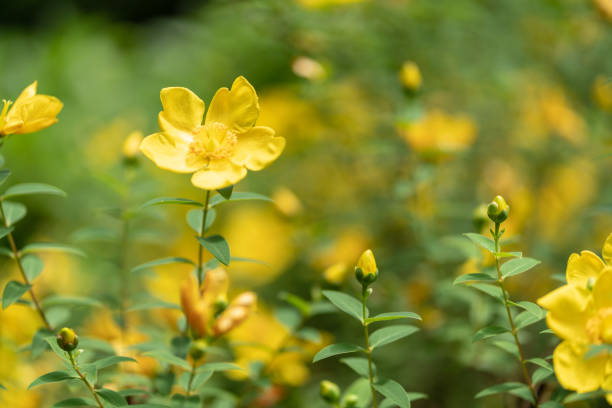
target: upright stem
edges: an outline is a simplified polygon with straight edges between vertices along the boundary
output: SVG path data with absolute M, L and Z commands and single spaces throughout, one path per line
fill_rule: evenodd
M 210 190 L 206 190 L 205 201 L 203 209 L 202 223 L 201 225 L 199 237 L 203 237 L 205 232 L 206 221 L 210 199 Z M 202 245 L 198 241 L 198 279 L 200 286 L 204 280 L 203 261 L 203 249 Z
M 187 396 L 189 397 L 191 394 L 192 389 L 191 391 L 193 381 L 195 376 L 196 370 L 196 363 L 194 360 L 192 364 L 192 369 L 190 375 L 189 382 L 188 380 Z
M 48 330 L 53 330 L 53 329 L 46 316 L 34 292 L 30 282 L 26 275 L 25 270 L 22 263 L 22 258 L 16 245 L 12 232 L 8 232 L 7 236 L 14 258 L 16 262 L 24 283 L 29 286 L 28 290 L 31 298 L 44 324 Z M 2 218 L 2 222 L 6 228 L 9 228 L 8 221 L 6 217 L 4 209 L 2 200 L 0 200 L 0 214 Z
M 68 355 L 73 368 L 87 387 L 96 401 L 96 402 L 100 408 L 104 408 L 104 407 L 97 394 L 94 389 L 94 388 L 84 375 L 82 373 L 78 367 L 71 351 L 70 351 L 66 353 L 68 354 Z
M 126 219 L 122 219 L 122 226 L 119 253 L 119 272 L 121 276 L 121 296 L 119 308 L 122 335 L 122 337 L 127 326 L 127 305 L 128 297 L 130 292 L 129 287 L 129 271 L 126 269 L 127 255 L 128 235 L 129 231 L 129 221 Z
M 507 315 L 511 328 L 511 332 L 517 346 L 518 351 L 523 374 L 526 382 L 528 386 L 534 402 L 534 407 L 538 408 L 538 400 L 536 391 L 529 375 L 529 372 L 527 368 L 524 353 L 518 337 L 518 332 L 515 325 L 506 293 L 503 282 L 503 277 L 501 273 L 500 257 L 497 255 L 501 250 L 499 241 L 500 237 L 500 223 L 495 223 L 494 241 L 495 243 L 495 257 L 497 273 L 498 278 L 497 282 L 502 292 L 505 307 Z
M 369 341 L 369 330 L 366 321 L 367 318 L 366 309 L 367 294 L 365 284 L 362 291 L 362 323 L 364 330 L 365 341 L 366 347 L 366 352 L 368 360 L 369 378 L 371 394 L 372 394 L 373 407 L 378 408 L 376 396 L 376 392 L 374 386 L 374 375 L 372 357 L 372 352 Z

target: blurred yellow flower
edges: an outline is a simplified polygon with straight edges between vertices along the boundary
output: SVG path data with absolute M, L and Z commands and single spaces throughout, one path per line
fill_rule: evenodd
M 400 81 L 405 88 L 412 91 L 416 91 L 421 87 L 422 83 L 422 78 L 420 70 L 417 64 L 411 61 L 406 61 L 402 66 L 399 75 Z
M 585 356 L 592 345 L 612 344 L 612 233 L 606 240 L 603 251 L 605 262 L 592 252 L 583 250 L 580 255 L 572 254 L 569 259 L 566 274 L 568 283 L 539 299 L 538 304 L 548 310 L 547 323 L 553 332 L 564 341 L 556 347 L 553 356 L 554 368 L 559 381 L 565 389 L 575 390 L 580 393 L 593 391 L 600 388 L 612 390 L 612 374 L 608 368 L 612 362 L 612 358 L 607 351 L 590 357 Z M 612 403 L 612 397 L 608 396 L 608 400 Z
M 281 187 L 276 190 L 272 196 L 274 203 L 280 212 L 289 217 L 299 215 L 303 211 L 303 207 L 301 202 L 294 192 L 289 189 L 285 187 Z
M 319 80 L 324 79 L 327 75 L 326 71 L 321 64 L 317 61 L 313 59 L 308 57 L 301 56 L 294 59 L 291 66 L 294 73 L 298 76 L 306 79 L 313 80 Z
M 592 95 L 593 99 L 599 108 L 608 112 L 612 111 L 612 78 L 606 77 L 602 75 L 598 75 L 595 80 L 592 87 Z
M 163 88 L 160 94 L 163 109 L 158 116 L 161 132 L 147 136 L 140 145 L 141 151 L 160 168 L 179 173 L 194 173 L 190 181 L 197 187 L 208 190 L 220 189 L 235 184 L 246 176 L 248 170 L 257 171 L 267 166 L 280 155 L 285 145 L 285 138 L 276 137 L 273 129 L 261 126 L 255 126 L 259 113 L 259 104 L 255 90 L 245 78 L 240 76 L 233 82 L 231 90 L 220 88 L 213 98 L 202 126 L 205 108 L 204 103 L 200 98 L 187 88 L 177 87 Z
M 64 105 L 57 98 L 47 95 L 37 94 L 37 81 L 35 81 L 24 89 L 11 106 L 11 101 L 3 100 L 3 107 L 0 113 L 0 137 L 12 134 L 21 134 L 30 133 L 47 128 L 58 121 L 57 116 Z
M 323 277 L 325 281 L 333 285 L 341 285 L 344 280 L 345 280 L 349 273 L 350 269 L 345 263 L 339 262 L 325 269 L 323 273 Z
M 143 133 L 139 131 L 132 131 L 127 137 L 124 141 L 122 147 L 122 151 L 125 158 L 129 159 L 133 159 L 139 152 L 139 147 L 143 139 Z
M 432 110 L 417 122 L 400 126 L 400 132 L 411 148 L 426 159 L 440 159 L 463 151 L 470 147 L 476 137 L 476 126 L 472 119 L 464 115 L 451 115 L 439 110 Z
M 612 19 L 612 0 L 593 0 L 596 6 L 608 19 Z

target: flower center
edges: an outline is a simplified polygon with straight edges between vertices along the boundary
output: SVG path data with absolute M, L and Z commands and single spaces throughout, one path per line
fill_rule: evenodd
M 222 123 L 215 122 L 195 128 L 192 132 L 194 136 L 193 140 L 189 145 L 190 156 L 195 160 L 206 160 L 204 161 L 223 159 L 229 158 L 232 154 L 237 143 L 237 137 L 235 133 Z
M 602 308 L 598 310 L 596 314 L 587 321 L 586 328 L 586 332 L 594 344 L 600 344 L 604 343 L 608 344 L 612 344 L 612 308 Z

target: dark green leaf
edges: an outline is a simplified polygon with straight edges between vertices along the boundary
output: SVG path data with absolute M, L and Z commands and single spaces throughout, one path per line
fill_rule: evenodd
M 532 382 L 534 385 L 539 383 L 545 380 L 553 375 L 553 370 L 548 369 L 546 368 L 540 367 L 534 371 L 532 378 Z
M 18 196 L 34 194 L 48 194 L 62 196 L 66 196 L 66 193 L 60 189 L 54 186 L 46 184 L 38 183 L 21 183 L 8 188 L 6 192 L 2 195 L 2 199 Z
M 453 285 L 461 284 L 465 283 L 482 282 L 494 282 L 498 279 L 484 273 L 474 273 L 472 274 L 467 274 L 461 275 L 454 280 Z
M 498 286 L 494 286 L 489 284 L 479 283 L 475 283 L 470 285 L 470 287 L 474 288 L 503 302 L 504 300 L 503 295 L 501 290 Z
M 5 309 L 9 306 L 14 303 L 22 297 L 31 287 L 31 285 L 27 285 L 17 281 L 12 280 L 7 283 L 4 289 L 2 300 L 2 308 Z
M 255 193 L 241 192 L 234 192 L 230 199 L 225 199 L 223 196 L 219 195 L 214 196 L 210 201 L 210 207 L 214 207 L 220 204 L 230 202 L 249 200 L 260 200 L 272 202 L 273 200 L 263 195 Z
M 363 314 L 362 303 L 354 297 L 338 291 L 325 290 L 321 293 L 333 304 L 341 310 L 346 313 L 354 317 L 359 321 L 363 322 Z M 366 307 L 366 319 L 368 316 L 368 311 Z
M 344 343 L 335 343 L 327 346 L 320 350 L 313 358 L 313 362 L 317 362 L 324 359 L 337 355 L 356 352 L 364 350 L 360 347 L 352 344 Z
M 376 316 L 367 318 L 365 323 L 368 324 L 376 322 L 393 320 L 410 318 L 411 319 L 422 320 L 421 316 L 415 313 L 411 312 L 391 312 L 387 313 L 383 313 Z
M 28 390 L 36 386 L 49 383 L 59 382 L 72 379 L 79 378 L 75 376 L 77 375 L 64 371 L 54 371 L 43 375 L 39 377 L 31 383 L 28 387 Z
M 492 337 L 509 332 L 509 329 L 499 326 L 488 326 L 481 329 L 473 335 L 472 342 L 475 342 Z
M 380 393 L 392 401 L 397 405 L 402 408 L 410 408 L 411 404 L 411 401 L 408 395 L 404 389 L 400 384 L 393 380 L 388 379 L 382 383 L 378 384 L 374 384 L 374 388 Z
M 11 172 L 9 169 L 4 169 L 0 170 L 0 184 L 3 184 L 7 179 L 10 176 Z
M 534 267 L 541 262 L 537 260 L 532 258 L 516 258 L 511 260 L 510 260 L 501 265 L 501 272 L 503 277 L 506 278 L 524 273 Z
M 234 185 L 229 186 L 222 189 L 218 189 L 217 191 L 224 199 L 228 200 L 231 198 L 233 190 Z
M 191 265 L 195 267 L 195 263 L 190 260 L 186 258 L 180 257 L 169 257 L 165 258 L 162 258 L 151 261 L 144 263 L 132 268 L 131 272 L 136 272 L 157 266 L 176 263 L 182 263 Z
M 480 234 L 472 233 L 464 233 L 463 235 L 470 239 L 473 242 L 479 246 L 492 253 L 495 253 L 495 245 L 494 241 L 490 238 Z
M 72 254 L 83 257 L 87 257 L 84 252 L 74 247 L 62 244 L 54 243 L 32 243 L 25 246 L 21 251 L 22 254 L 25 254 L 39 252 L 63 252 Z
M 501 393 L 509 393 L 532 402 L 533 402 L 531 394 L 529 389 L 526 384 L 515 382 L 508 382 L 506 383 L 498 384 L 480 391 L 474 398 L 480 398 Z
M 105 400 L 115 406 L 127 406 L 127 402 L 123 396 L 117 392 L 106 388 L 101 388 L 103 389 L 96 390 L 96 393 Z
M 229 265 L 230 261 L 230 249 L 226 239 L 219 235 L 213 235 L 206 237 L 197 237 L 197 238 L 201 245 L 209 251 L 217 260 L 225 265 Z
M 348 366 L 359 375 L 363 377 L 369 377 L 369 372 L 368 359 L 360 357 L 349 357 L 338 360 L 342 363 Z M 374 363 L 371 363 L 375 374 L 376 370 Z
M 491 343 L 499 348 L 516 357 L 517 358 L 519 358 L 519 354 L 518 349 L 515 343 L 513 342 L 506 341 L 502 340 L 498 340 L 496 341 L 492 341 Z
M 140 206 L 140 210 L 150 207 L 160 205 L 174 204 L 183 205 L 187 205 L 201 207 L 204 205 L 200 202 L 189 199 L 184 198 L 163 197 L 157 198 L 150 200 L 146 202 Z
M 376 331 L 370 335 L 370 346 L 372 350 L 379 347 L 386 345 L 401 339 L 410 335 L 420 330 L 417 327 L 408 325 L 397 325 L 395 326 L 390 326 L 384 327 Z
M 558 402 L 554 401 L 549 401 L 539 404 L 539 407 L 542 408 L 564 408 L 566 407 L 562 404 Z

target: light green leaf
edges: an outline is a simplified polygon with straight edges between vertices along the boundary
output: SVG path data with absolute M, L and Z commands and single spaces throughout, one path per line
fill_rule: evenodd
M 69 296 L 65 296 L 53 295 L 45 298 L 41 303 L 44 308 L 58 306 L 70 306 L 74 307 L 77 306 L 100 307 L 105 306 L 99 300 L 92 298 L 87 297 Z
M 545 360 L 541 358 L 533 358 L 531 359 L 527 359 L 526 362 L 534 364 L 538 366 L 552 371 L 553 369 L 552 365 L 548 362 Z
M 497 279 L 491 276 L 484 273 L 474 273 L 472 274 L 467 274 L 461 275 L 454 280 L 453 285 L 468 283 L 479 282 L 496 282 Z
M 492 395 L 503 393 L 509 393 L 511 394 L 527 400 L 533 403 L 533 399 L 530 392 L 528 386 L 522 383 L 514 382 L 505 382 L 507 383 L 498 384 L 480 391 L 475 397 L 476 399 Z
M 106 388 L 102 388 L 95 391 L 102 398 L 110 403 L 114 406 L 128 406 L 127 402 L 123 396 L 117 392 Z
M 522 252 L 498 252 L 493 254 L 498 258 L 521 258 L 522 256 Z
M 539 404 L 539 407 L 542 408 L 564 408 L 566 407 L 562 404 L 558 402 L 554 401 L 549 401 Z
M 27 245 L 21 250 L 21 254 L 24 254 L 40 252 L 64 252 L 83 257 L 86 257 L 85 253 L 79 249 L 67 245 L 55 243 L 32 243 Z
M 151 268 L 157 266 L 169 264 L 180 263 L 188 264 L 194 266 L 196 266 L 194 262 L 186 258 L 180 257 L 169 257 L 165 258 L 162 258 L 150 261 L 139 265 L 131 269 L 131 272 L 137 272 L 142 270 Z
M 498 340 L 496 341 L 492 341 L 491 343 L 501 349 L 516 357 L 517 358 L 519 358 L 519 354 L 518 349 L 515 343 L 513 342 L 506 341 L 502 340 Z
M 490 238 L 480 234 L 472 233 L 464 233 L 463 235 L 470 239 L 473 242 L 479 246 L 492 253 L 495 253 L 495 242 Z
M 322 292 L 325 297 L 330 300 L 331 303 L 344 312 L 354 317 L 359 321 L 363 322 L 363 316 L 362 303 L 354 297 L 338 291 L 324 290 Z M 366 307 L 366 319 L 369 313 Z
M 588 351 L 584 354 L 584 359 L 589 359 L 598 355 L 602 353 L 612 353 L 612 345 L 610 344 L 602 344 L 598 345 L 592 345 L 590 346 Z
M 27 208 L 21 203 L 14 202 L 8 201 L 2 201 L 2 204 L 6 218 L 6 224 L 10 226 L 14 225 L 19 221 L 24 218 L 27 213 Z
M 501 290 L 498 286 L 494 286 L 489 284 L 479 283 L 475 283 L 470 285 L 470 287 L 474 288 L 503 302 L 504 300 L 503 295 Z
M 118 364 L 122 362 L 138 362 L 134 359 L 129 357 L 121 356 L 110 356 L 94 362 L 93 364 L 95 365 L 98 370 L 106 368 L 113 365 Z
M 370 346 L 372 350 L 379 347 L 386 345 L 401 339 L 410 335 L 418 331 L 420 329 L 416 327 L 408 325 L 395 325 L 381 328 L 370 335 Z
M 31 282 L 38 276 L 39 276 L 42 271 L 44 267 L 44 263 L 37 255 L 29 254 L 22 257 L 21 260 L 22 265 L 27 278 Z
M 148 201 L 141 205 L 139 209 L 142 210 L 152 206 L 173 204 L 194 206 L 203 207 L 203 203 L 189 199 L 184 198 L 164 197 L 152 199 Z
M 321 336 L 320 332 L 316 329 L 309 327 L 303 327 L 294 333 L 295 337 L 302 340 L 314 343 L 321 343 Z
M 219 195 L 214 196 L 210 201 L 210 206 L 211 208 L 223 203 L 239 201 L 252 200 L 260 200 L 272 202 L 273 200 L 263 195 L 255 193 L 243 192 L 234 192 L 230 199 L 225 199 L 223 196 Z
M 600 390 L 598 391 L 582 393 L 573 393 L 567 396 L 563 401 L 565 403 L 570 403 L 589 400 L 603 397 L 606 395 L 606 391 Z
M 237 370 L 242 371 L 243 369 L 242 367 L 233 363 L 227 362 L 211 362 L 202 365 L 198 367 L 197 372 L 200 373 L 210 371 L 214 372 L 217 371 L 232 371 Z
M 31 285 L 27 285 L 17 281 L 12 280 L 7 283 L 5 287 L 3 292 L 2 303 L 2 308 L 5 309 L 12 304 L 19 300 L 31 287 Z
M 349 357 L 338 360 L 349 367 L 359 375 L 363 377 L 369 377 L 369 373 L 368 360 L 367 358 L 357 357 Z M 375 374 L 376 370 L 374 363 L 371 363 Z
M 202 235 L 203 231 L 201 231 L 202 223 L 203 213 L 202 209 L 192 209 L 187 212 L 186 219 L 188 224 L 198 235 Z M 216 217 L 216 211 L 212 208 L 208 210 L 206 223 L 204 231 L 208 230 L 213 224 Z
M 307 301 L 296 295 L 286 292 L 282 292 L 278 295 L 279 299 L 280 299 L 285 301 L 290 304 L 298 310 L 304 316 L 310 316 L 310 305 Z
M 8 188 L 6 192 L 2 195 L 2 199 L 6 199 L 11 197 L 27 195 L 34 194 L 48 194 L 62 196 L 66 196 L 66 193 L 60 189 L 54 186 L 46 184 L 40 183 L 24 183 L 20 184 L 17 184 Z
M 552 370 L 545 368 L 539 367 L 539 368 L 535 370 L 532 376 L 532 382 L 534 385 L 539 383 L 545 380 L 553 375 L 553 370 Z
M 326 346 L 322 349 L 315 355 L 313 359 L 313 363 L 333 356 L 342 354 L 351 353 L 364 350 L 360 347 L 352 344 L 344 343 L 337 343 Z
M 230 262 L 230 250 L 229 245 L 226 240 L 222 236 L 218 235 L 213 235 L 206 237 L 197 237 L 197 238 L 201 245 L 205 248 L 220 262 L 227 266 Z
M 191 370 L 192 368 L 190 364 L 185 360 L 165 350 L 153 350 L 143 353 L 143 354 L 154 358 L 162 362 L 173 365 L 178 366 L 187 370 Z
M 0 239 L 3 238 L 13 231 L 15 229 L 12 227 L 8 227 L 0 226 Z
M 406 318 L 419 320 L 422 321 L 421 316 L 415 313 L 411 312 L 391 312 L 387 313 L 383 313 L 376 316 L 367 318 L 366 320 L 366 324 L 383 321 L 395 320 L 400 319 L 406 319 Z
M 76 379 L 77 377 L 71 373 L 64 371 L 54 371 L 43 375 L 39 377 L 35 380 L 28 386 L 28 390 L 36 386 L 49 383 L 59 382 L 72 379 Z
M 356 408 L 365 408 L 369 406 L 371 401 L 372 394 L 371 393 L 369 381 L 367 378 L 358 378 L 347 388 L 342 397 L 340 406 L 344 407 L 346 403 L 347 396 L 352 395 L 350 394 L 357 396 L 358 404 L 357 402 Z
M 541 262 L 537 260 L 532 258 L 516 258 L 508 261 L 501 265 L 501 271 L 503 278 L 507 278 L 513 276 L 521 274 L 531 269 Z
M 492 337 L 509 332 L 507 328 L 499 326 L 488 326 L 481 329 L 473 335 L 472 342 L 476 342 L 484 339 Z
M 10 176 L 11 172 L 9 169 L 4 169 L 0 170 L 0 184 L 3 184 L 7 179 Z
M 382 383 L 378 384 L 374 384 L 374 388 L 380 393 L 392 401 L 397 405 L 402 408 L 410 408 L 411 404 L 411 400 L 404 389 L 400 384 L 393 380 L 388 379 Z
M 98 406 L 95 400 L 91 399 L 81 398 L 69 398 L 56 403 L 50 407 L 53 408 L 76 407 L 96 407 Z
M 33 337 L 32 342 L 30 348 L 31 356 L 35 359 L 39 357 L 47 349 L 47 345 L 46 338 L 52 337 L 56 334 L 52 331 L 45 328 L 37 330 Z

